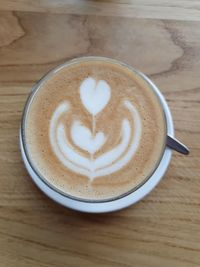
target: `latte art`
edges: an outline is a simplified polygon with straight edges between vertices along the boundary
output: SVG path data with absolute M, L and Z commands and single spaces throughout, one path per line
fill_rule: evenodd
M 91 115 L 95 116 L 96 115 L 103 110 L 110 100 L 111 92 L 110 86 L 108 85 L 106 81 L 102 80 L 96 82 L 95 79 L 91 78 L 86 78 L 82 83 L 80 87 L 80 95 L 82 102 L 82 103 Z
M 50 125 L 49 133 L 51 145 L 54 152 L 57 157 L 64 166 L 79 174 L 87 176 L 90 180 L 113 173 L 124 167 L 131 159 L 136 151 L 140 141 L 141 131 L 141 120 L 139 114 L 136 109 L 131 103 L 130 101 L 124 101 L 123 105 L 130 113 L 132 118 L 132 122 L 131 124 L 127 118 L 124 118 L 121 124 L 120 140 L 119 144 L 96 158 L 94 158 L 95 153 L 103 146 L 107 138 L 103 132 L 98 132 L 95 126 L 96 122 L 96 115 L 101 112 L 108 103 L 111 95 L 110 88 L 106 81 L 101 80 L 97 82 L 91 77 L 83 81 L 80 87 L 80 97 L 83 105 L 92 116 L 92 130 L 81 124 L 81 121 L 73 121 L 71 129 L 66 129 L 65 124 L 61 119 L 62 117 L 67 119 L 67 113 L 70 108 L 70 103 L 66 102 L 61 103 L 56 109 L 53 114 Z M 65 132 L 70 130 L 73 143 L 70 143 Z M 88 158 L 80 154 L 78 148 L 88 152 Z M 135 132 L 132 137 L 131 131 L 132 133 L 131 125 L 135 126 Z
M 164 148 L 166 127 L 162 108 L 157 98 L 148 85 L 138 74 L 122 65 L 100 59 L 95 60 L 81 60 L 62 67 L 47 77 L 40 85 L 31 102 L 27 115 L 26 122 L 25 137 L 29 157 L 32 164 L 39 174 L 49 185 L 65 194 L 87 200 L 105 200 L 117 197 L 130 191 L 145 181 L 154 170 L 159 161 Z

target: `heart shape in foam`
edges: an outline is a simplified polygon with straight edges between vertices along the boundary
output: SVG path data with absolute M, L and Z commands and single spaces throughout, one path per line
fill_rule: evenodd
M 105 136 L 103 132 L 99 132 L 94 136 L 92 136 L 91 130 L 81 124 L 82 123 L 78 121 L 74 121 L 71 128 L 71 137 L 75 145 L 84 150 L 90 153 L 90 154 L 94 154 L 96 152 L 102 147 L 106 140 Z
M 99 80 L 98 82 L 94 79 L 90 77 L 85 79 L 82 83 L 80 87 L 80 97 L 83 104 L 88 111 L 90 113 L 94 116 L 104 109 L 108 102 L 109 102 L 111 94 L 111 90 L 110 87 L 107 82 L 103 80 Z

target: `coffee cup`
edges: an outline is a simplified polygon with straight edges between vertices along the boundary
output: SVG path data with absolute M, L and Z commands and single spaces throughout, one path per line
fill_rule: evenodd
M 33 88 L 25 105 L 20 131 L 20 145 L 22 157 L 26 168 L 35 184 L 49 197 L 60 204 L 78 211 L 94 213 L 110 212 L 124 208 L 137 202 L 143 198 L 156 186 L 163 176 L 170 162 L 173 148 L 180 152 L 188 150 L 174 138 L 173 120 L 168 106 L 162 94 L 152 81 L 142 73 L 119 61 L 103 57 L 84 57 L 71 60 L 55 68 L 46 74 Z

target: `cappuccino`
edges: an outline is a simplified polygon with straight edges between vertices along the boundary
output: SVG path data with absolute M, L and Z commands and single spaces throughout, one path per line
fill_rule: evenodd
M 125 65 L 109 59 L 95 58 L 84 58 L 67 63 L 49 74 L 40 83 L 30 100 L 25 118 L 24 136 L 26 152 L 31 164 L 40 177 L 54 189 L 66 195 L 84 200 L 101 201 L 117 198 L 132 191 L 149 178 L 156 168 L 162 156 L 165 147 L 166 137 L 166 124 L 162 107 L 156 95 L 149 84 L 136 72 Z

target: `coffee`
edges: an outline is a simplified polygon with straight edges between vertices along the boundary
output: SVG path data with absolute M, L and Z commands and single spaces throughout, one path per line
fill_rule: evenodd
M 152 174 L 159 162 L 165 146 L 166 130 L 166 123 L 161 105 L 156 95 L 144 79 L 134 71 L 122 64 L 111 60 L 100 58 L 83 58 L 64 65 L 46 77 L 40 84 L 30 101 L 25 120 L 25 132 L 24 137 L 26 145 L 26 151 L 30 161 L 36 171 L 48 184 L 64 194 L 87 200 L 105 200 L 118 197 L 129 192 L 141 184 Z

